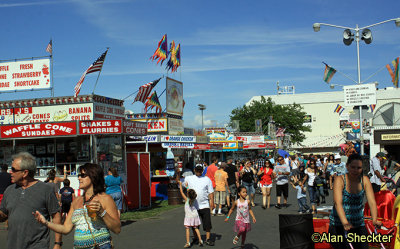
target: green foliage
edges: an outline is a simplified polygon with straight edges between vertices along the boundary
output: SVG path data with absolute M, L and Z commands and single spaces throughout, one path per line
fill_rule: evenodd
M 255 132 L 255 119 L 261 119 L 263 124 L 264 134 L 267 134 L 267 125 L 271 115 L 275 121 L 276 127 L 281 127 L 286 128 L 285 133 L 291 134 L 292 143 L 301 143 L 305 138 L 304 132 L 312 131 L 310 127 L 304 126 L 304 118 L 306 114 L 303 109 L 299 104 L 283 105 L 277 105 L 270 98 L 266 99 L 262 95 L 260 101 L 252 101 L 250 105 L 236 108 L 231 112 L 230 119 L 230 126 L 233 120 L 239 120 L 240 132 Z

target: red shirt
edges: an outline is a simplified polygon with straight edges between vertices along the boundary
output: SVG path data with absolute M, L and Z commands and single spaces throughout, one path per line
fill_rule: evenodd
M 272 184 L 272 177 L 273 169 L 265 167 L 262 169 L 264 172 L 264 173 L 261 178 L 261 184 L 264 185 L 268 185 Z M 268 168 L 268 172 L 267 170 Z
M 209 177 L 212 182 L 213 186 L 214 189 L 216 187 L 215 178 L 215 173 L 218 169 L 218 168 L 214 163 L 210 165 L 209 165 L 207 169 L 206 176 Z

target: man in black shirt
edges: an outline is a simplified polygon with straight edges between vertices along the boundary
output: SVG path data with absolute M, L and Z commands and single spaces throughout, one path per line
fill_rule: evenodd
M 7 164 L 3 164 L 2 166 L 1 164 L 0 182 L 0 204 L 3 197 L 4 192 L 8 186 L 9 186 L 12 184 L 11 181 L 11 175 L 7 172 L 8 168 L 8 166 Z
M 228 193 L 227 198 L 227 203 L 230 208 L 231 202 L 232 201 L 233 203 L 234 199 L 231 200 L 230 196 L 231 196 L 235 199 L 237 187 L 239 186 L 239 182 L 238 171 L 235 165 L 232 164 L 232 158 L 228 158 L 227 161 L 227 165 L 228 165 L 225 170 L 226 171 L 228 175 L 228 179 L 227 179 L 230 192 L 230 195 Z

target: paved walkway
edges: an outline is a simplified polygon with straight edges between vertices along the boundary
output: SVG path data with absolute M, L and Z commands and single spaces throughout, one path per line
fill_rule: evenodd
M 118 235 L 113 235 L 114 244 L 116 249 L 128 248 L 143 249 L 149 248 L 160 249 L 177 249 L 182 248 L 185 243 L 185 230 L 183 225 L 184 211 L 183 207 L 164 212 L 160 217 L 136 221 L 137 222 L 128 221 L 123 223 L 122 232 Z M 279 249 L 280 244 L 279 233 L 279 214 L 296 214 L 298 209 L 295 190 L 290 187 L 289 200 L 289 207 L 278 210 L 272 206 L 276 203 L 275 190 L 272 191 L 272 205 L 270 209 L 265 210 L 261 208 L 261 194 L 256 194 L 256 202 L 257 206 L 253 208 L 257 220 L 257 224 L 252 224 L 252 230 L 248 233 L 246 241 L 246 249 Z M 225 223 L 223 217 L 216 216 L 212 218 L 212 237 L 215 241 L 215 247 L 205 246 L 206 247 L 219 249 L 240 248 L 231 244 L 234 236 L 233 227 L 236 214 L 233 214 L 229 222 Z M 3 229 L 4 225 L 0 223 L 0 248 L 6 248 L 7 238 L 7 231 Z M 73 232 L 63 238 L 64 244 L 63 248 L 73 248 Z M 330 191 L 330 195 L 327 199 L 327 205 L 332 205 L 332 191 Z M 204 239 L 206 234 L 201 230 Z M 197 244 L 191 248 L 199 248 Z

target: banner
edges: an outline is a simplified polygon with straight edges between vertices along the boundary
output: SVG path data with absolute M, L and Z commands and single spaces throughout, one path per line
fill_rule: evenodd
M 76 123 L 74 122 L 65 122 L 61 123 L 43 123 L 19 125 L 8 125 L 0 126 L 0 138 L 17 138 L 40 137 L 46 137 L 75 135 L 77 134 Z
M 167 94 L 166 99 L 166 103 L 167 113 L 175 114 L 181 116 L 183 115 L 183 83 L 167 77 L 166 80 L 166 92 Z
M 51 80 L 50 71 L 50 59 L 42 59 L 38 60 L 21 61 L 0 63 L 0 92 L 7 91 L 19 91 L 23 90 L 44 89 L 49 89 L 51 86 L 50 78 Z
M 133 121 L 136 121 L 147 122 L 147 131 L 148 133 L 153 132 L 166 132 L 168 129 L 167 123 L 168 124 L 166 117 L 161 119 L 138 119 Z
M 83 135 L 94 134 L 116 134 L 121 133 L 122 129 L 121 128 L 121 120 L 97 120 L 95 121 L 80 121 L 79 124 L 79 134 Z
M 139 122 L 133 121 L 124 120 L 122 124 L 123 124 L 123 133 L 125 134 L 137 136 L 143 136 L 147 135 L 147 123 L 143 122 Z

